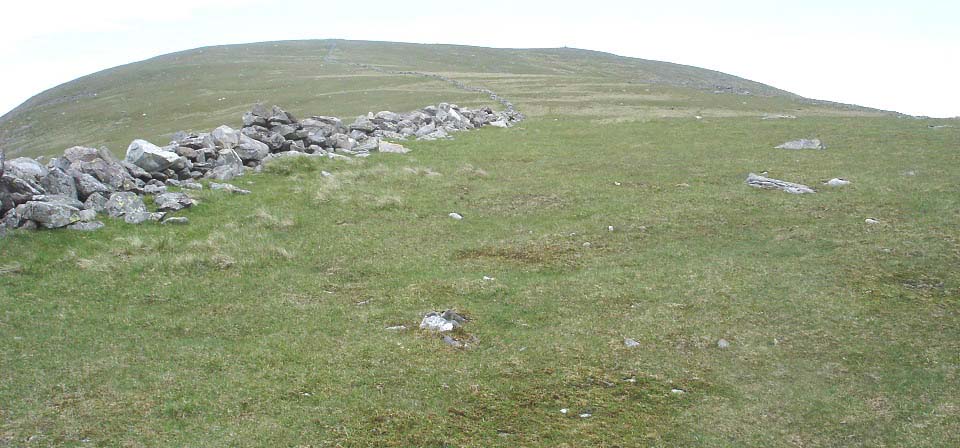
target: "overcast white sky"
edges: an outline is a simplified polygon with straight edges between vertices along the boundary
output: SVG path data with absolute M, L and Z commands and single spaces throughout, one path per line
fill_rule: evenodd
M 590 1 L 567 5 L 557 1 L 416 1 L 410 2 L 367 0 L 362 2 L 213 0 L 166 0 L 162 1 L 106 0 L 68 1 L 9 1 L 0 7 L 0 114 L 5 113 L 40 91 L 99 70 L 171 52 L 211 45 L 277 40 L 327 38 L 461 44 L 496 47 L 574 47 L 704 67 L 740 76 L 810 97 L 937 117 L 960 116 L 960 0 L 800 0 L 780 3 L 774 0 L 710 1 Z

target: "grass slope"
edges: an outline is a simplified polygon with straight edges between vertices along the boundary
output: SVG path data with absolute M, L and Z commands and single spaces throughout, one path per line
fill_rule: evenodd
M 73 145 L 106 146 L 121 156 L 132 139 L 144 138 L 164 145 L 176 130 L 208 130 L 225 123 L 237 125 L 241 114 L 258 100 L 280 105 L 298 115 L 324 114 L 348 117 L 388 108 L 403 112 L 441 101 L 454 102 L 464 106 L 490 102 L 481 95 L 464 93 L 441 81 L 398 75 L 387 75 L 341 63 L 367 63 L 390 69 L 444 73 L 491 88 L 524 104 L 530 114 L 572 113 L 613 118 L 659 117 L 666 114 L 687 116 L 699 109 L 746 112 L 787 108 L 824 109 L 798 102 L 798 97 L 765 85 L 704 69 L 572 49 L 516 50 L 443 45 L 428 45 L 334 40 L 328 41 L 295 41 L 211 47 L 170 54 L 92 74 L 41 93 L 0 119 L 0 144 L 10 156 L 55 156 Z M 753 96 L 710 94 L 716 88 L 754 92 Z
M 449 142 L 411 142 L 409 155 L 380 154 L 358 162 L 281 163 L 236 183 L 255 192 L 241 197 L 203 191 L 186 227 L 109 225 L 95 234 L 47 231 L 12 234 L 0 246 L 0 445 L 213 446 L 949 446 L 960 444 L 960 351 L 959 128 L 929 129 L 930 122 L 805 104 L 785 96 L 715 95 L 672 85 L 646 84 L 613 75 L 481 72 L 469 65 L 461 77 L 501 92 L 533 116 L 519 127 L 462 133 Z M 292 105 L 295 112 L 404 110 L 429 101 L 423 80 L 356 72 L 343 64 L 299 72 L 293 63 L 288 81 L 313 76 L 344 93 Z M 460 352 L 419 331 L 386 332 L 388 325 L 416 326 L 425 311 L 455 307 L 472 319 L 465 329 L 480 340 L 472 349 Z M 775 177 L 814 185 L 835 176 L 850 178 L 852 186 L 801 196 L 750 189 L 742 183 L 748 171 L 764 171 Z M 243 107 L 229 114 L 212 99 L 235 94 L 296 99 L 281 89 L 243 93 L 240 81 L 207 83 L 212 92 L 195 119 L 234 123 Z M 827 151 L 794 152 L 771 149 L 788 138 L 819 136 L 831 146 Z M 121 69 L 149 80 L 165 71 L 155 62 Z M 177 117 L 166 103 L 178 95 L 154 95 L 155 116 Z M 759 120 L 764 112 L 794 113 L 797 120 Z M 158 134 L 181 127 L 174 121 L 155 124 Z M 237 87 L 230 95 L 215 90 L 231 82 Z M 464 214 L 463 222 L 445 217 L 451 210 Z M 368 88 L 390 93 L 371 99 Z M 642 344 L 629 350 L 625 336 Z M 341 42 L 342 59 L 353 57 Z

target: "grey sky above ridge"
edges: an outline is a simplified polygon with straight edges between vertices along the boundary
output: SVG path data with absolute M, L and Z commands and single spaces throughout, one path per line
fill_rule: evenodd
M 171 52 L 212 45 L 281 40 L 329 38 L 524 48 L 568 46 L 614 53 L 618 55 L 673 62 L 721 71 L 810 97 L 934 117 L 960 117 L 960 89 L 954 85 L 960 77 L 960 26 L 960 2 L 941 0 L 907 2 L 880 0 L 777 2 L 751 0 L 726 2 L 694 1 L 679 2 L 599 1 L 584 5 L 493 0 L 460 8 L 447 1 L 424 1 L 408 6 L 375 0 L 359 5 L 294 0 L 272 5 L 246 0 L 171 0 L 147 3 L 112 0 L 19 2 L 4 6 L 4 22 L 0 29 L 0 55 L 6 68 L 0 74 L 4 87 L 0 94 L 0 114 L 5 113 L 39 92 L 93 72 Z

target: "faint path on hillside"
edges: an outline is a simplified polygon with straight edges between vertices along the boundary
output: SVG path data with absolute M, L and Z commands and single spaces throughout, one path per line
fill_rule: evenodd
M 523 114 L 516 108 L 512 102 L 491 90 L 483 87 L 471 86 L 461 81 L 434 73 L 430 73 L 404 70 L 405 71 L 390 70 L 380 67 L 364 63 L 344 62 L 338 60 L 333 56 L 338 44 L 334 40 L 327 53 L 322 60 L 327 63 L 337 63 L 388 74 L 410 76 L 416 76 L 430 78 L 446 82 L 461 90 L 480 93 L 488 95 L 491 99 L 501 104 L 508 111 Z

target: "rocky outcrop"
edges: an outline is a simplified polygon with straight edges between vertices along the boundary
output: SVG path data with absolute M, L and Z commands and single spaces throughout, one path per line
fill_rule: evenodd
M 750 172 L 746 181 L 749 186 L 762 189 L 777 189 L 788 193 L 797 194 L 815 193 L 815 190 L 805 185 L 764 177 Z

